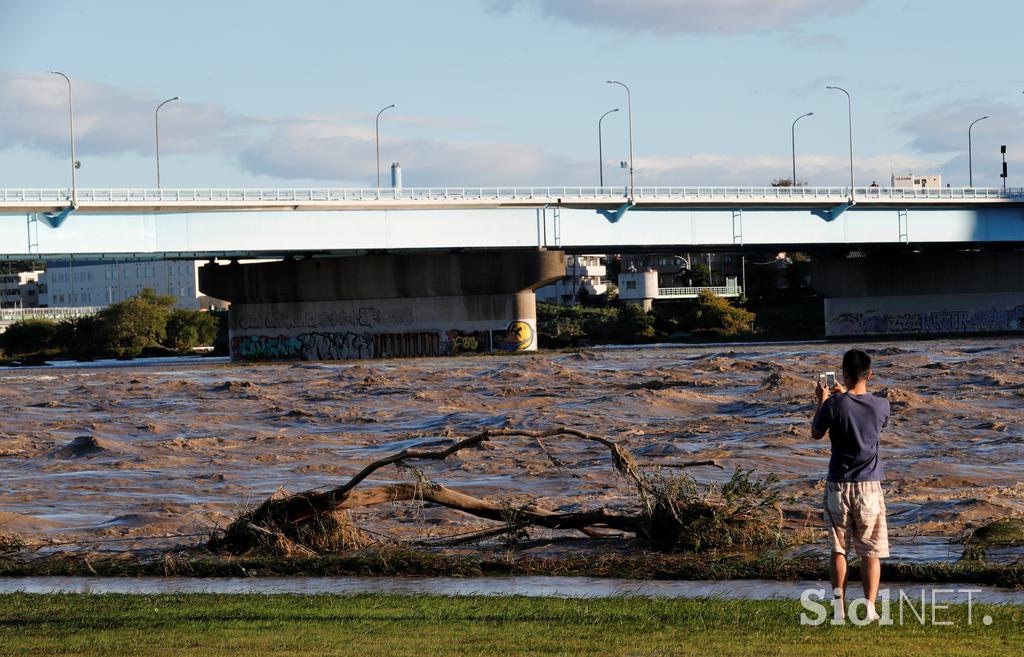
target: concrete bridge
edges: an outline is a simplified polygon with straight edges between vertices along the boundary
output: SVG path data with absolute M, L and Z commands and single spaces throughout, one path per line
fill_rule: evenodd
M 565 253 L 668 251 L 676 249 L 745 251 L 816 250 L 832 253 L 835 260 L 819 259 L 817 273 L 831 302 L 826 304 L 826 330 L 842 335 L 903 332 L 1016 331 L 1024 327 L 1024 263 L 1018 250 L 1024 243 L 1024 190 L 983 188 L 705 187 L 645 187 L 632 190 L 607 187 L 497 187 L 487 188 L 327 189 L 38 189 L 0 190 L 0 260 L 167 258 L 188 259 L 286 257 L 279 262 L 203 266 L 199 272 L 202 292 L 232 302 L 230 317 L 232 352 L 238 358 L 350 358 L 444 354 L 501 349 L 536 349 L 536 311 L 533 290 L 565 275 Z M 935 253 L 892 261 L 876 271 L 872 258 L 849 264 L 844 259 L 851 250 L 918 251 L 924 247 L 954 252 L 983 248 L 1004 251 L 997 265 L 976 257 Z M 830 264 L 868 282 L 852 291 L 829 274 Z
M 300 254 L 350 254 L 422 250 L 557 248 L 576 253 L 682 247 L 732 250 L 836 245 L 1021 243 L 1024 239 L 1024 191 L 977 188 L 914 189 L 870 187 L 852 190 L 842 187 L 643 187 L 629 199 L 622 188 L 572 187 L 491 188 L 314 189 L 79 190 L 73 211 L 68 190 L 0 190 L 0 259 L 48 259 L 87 255 L 91 258 L 167 258 L 247 257 Z

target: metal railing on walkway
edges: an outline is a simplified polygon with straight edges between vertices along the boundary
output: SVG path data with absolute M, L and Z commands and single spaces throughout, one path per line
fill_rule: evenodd
M 487 202 L 540 200 L 553 202 L 592 201 L 626 201 L 628 189 L 621 187 L 573 186 L 539 186 L 535 187 L 431 187 L 394 189 L 358 188 L 241 188 L 145 189 L 112 188 L 108 189 L 79 189 L 77 195 L 79 203 L 195 203 L 308 203 L 398 201 L 417 202 L 470 201 Z M 641 201 L 752 201 L 761 200 L 787 202 L 841 201 L 850 197 L 849 187 L 663 186 L 636 187 L 634 199 Z M 855 189 L 857 201 L 912 200 L 1024 200 L 1024 188 L 957 187 L 925 188 L 859 187 Z M 63 203 L 71 201 L 71 190 L 58 188 L 0 189 L 0 204 L 35 203 Z
M 36 308 L 0 308 L 0 325 L 8 325 L 25 319 L 40 319 L 59 320 L 96 315 L 104 307 L 87 306 L 89 307 L 58 307 Z
M 726 297 L 739 297 L 742 293 L 742 286 L 704 286 L 702 287 L 666 287 L 658 288 L 658 299 L 671 298 L 697 298 L 702 291 L 707 291 L 717 296 Z

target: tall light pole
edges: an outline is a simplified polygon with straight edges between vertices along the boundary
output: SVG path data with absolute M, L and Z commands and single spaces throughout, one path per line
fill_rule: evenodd
M 972 143 L 972 130 L 975 124 L 990 117 L 984 116 L 973 121 L 969 126 L 968 132 L 969 144 L 969 187 L 973 188 L 973 159 L 972 150 L 973 152 Z
M 792 187 L 796 187 L 797 185 L 796 163 L 795 148 L 795 127 L 797 122 L 803 118 L 808 117 L 813 115 L 813 112 L 808 112 L 797 117 L 793 122 L 791 127 L 792 147 Z
M 826 89 L 842 91 L 846 96 L 848 101 L 848 119 L 849 141 L 850 169 L 850 201 L 855 202 L 855 187 L 854 172 L 853 149 L 852 124 L 852 99 L 848 91 L 841 87 L 835 86 L 827 86 Z
M 377 113 L 375 121 L 376 149 L 376 174 L 377 190 L 379 194 L 381 185 L 380 184 L 380 149 L 379 126 L 380 116 L 387 110 L 396 107 L 394 103 L 383 108 Z
M 621 86 L 625 89 L 627 96 L 628 131 L 629 137 L 629 163 L 630 191 L 629 198 L 630 202 L 634 202 L 635 196 L 634 163 L 633 154 L 632 114 L 631 113 L 631 95 L 630 90 L 627 85 L 619 81 L 611 80 L 607 80 L 607 84 L 615 84 Z
M 72 83 L 70 79 L 66 74 L 54 70 L 49 73 L 58 75 L 64 78 L 68 86 L 70 133 L 71 159 L 72 197 L 72 205 L 77 207 L 77 189 L 76 170 L 79 165 L 76 159 L 76 154 L 74 132 L 74 120 Z
M 601 115 L 598 122 L 599 160 L 599 186 L 603 188 L 603 150 L 602 127 L 602 122 L 607 115 L 620 111 L 616 108 L 607 111 Z
M 162 107 L 167 104 L 174 101 L 180 100 L 180 96 L 175 96 L 160 103 L 155 110 L 155 134 L 156 156 L 156 171 L 157 189 L 160 189 L 161 185 L 160 174 L 160 142 L 159 119 L 159 112 Z

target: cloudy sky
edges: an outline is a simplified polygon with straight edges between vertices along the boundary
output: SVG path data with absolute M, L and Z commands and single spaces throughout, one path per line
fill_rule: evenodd
M 991 116 L 974 128 L 975 185 L 999 185 L 999 144 L 1009 145 L 1010 186 L 1024 186 L 1024 79 L 1018 42 L 1024 4 L 1007 0 L 936 0 L 464 0 L 169 2 L 0 0 L 0 187 L 62 187 L 68 185 L 67 89 L 64 80 L 45 71 L 61 69 L 74 79 L 80 187 L 138 187 L 155 185 L 153 110 L 162 99 L 181 95 L 160 113 L 162 181 L 165 187 L 278 186 L 373 186 L 375 177 L 374 116 L 383 105 L 398 104 L 382 116 L 382 162 L 401 161 L 407 186 L 597 184 L 597 119 L 606 109 L 623 109 L 605 119 L 606 183 L 624 184 L 626 174 L 616 164 L 628 156 L 625 92 L 604 80 L 621 79 L 632 87 L 637 185 L 761 185 L 790 173 L 790 124 L 798 114 L 815 112 L 797 125 L 798 176 L 813 185 L 844 184 L 848 179 L 846 98 L 825 85 L 841 85 L 853 94 L 854 145 L 858 183 L 887 182 L 890 172 L 939 173 L 954 186 L 967 183 L 967 126 L 975 117 Z

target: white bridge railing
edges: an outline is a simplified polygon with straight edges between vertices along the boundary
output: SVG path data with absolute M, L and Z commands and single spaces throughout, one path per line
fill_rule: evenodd
M 701 287 L 662 287 L 658 288 L 658 298 L 697 298 L 702 291 L 708 291 L 717 296 L 724 297 L 739 297 L 742 293 L 742 286 L 703 286 Z
M 541 187 L 477 187 L 365 188 L 243 188 L 143 189 L 114 188 L 106 189 L 78 189 L 77 201 L 87 203 L 254 203 L 394 201 L 481 201 L 595 201 L 626 202 L 628 189 L 620 187 L 572 186 Z M 849 187 L 658 186 L 636 187 L 634 198 L 641 201 L 755 201 L 759 199 L 784 202 L 843 201 L 850 197 Z M 973 200 L 1024 199 L 1024 188 L 985 188 L 959 187 L 925 188 L 856 187 L 856 200 Z M 58 188 L 0 189 L 0 204 L 52 203 L 57 204 L 70 202 L 71 190 Z
M 22 320 L 33 319 L 39 319 L 60 320 L 95 315 L 104 307 L 48 307 L 46 308 L 0 308 L 0 325 L 8 325 Z

